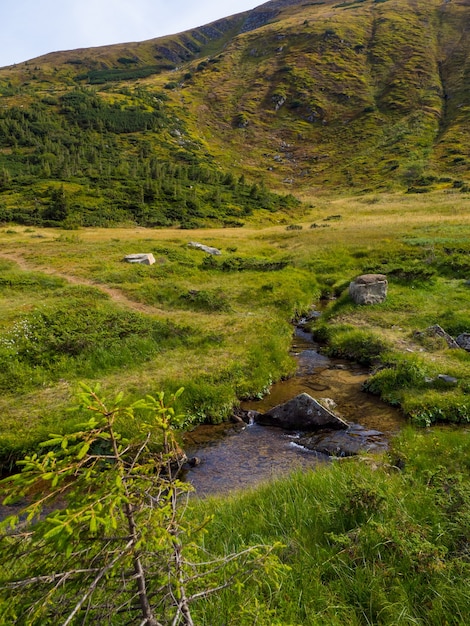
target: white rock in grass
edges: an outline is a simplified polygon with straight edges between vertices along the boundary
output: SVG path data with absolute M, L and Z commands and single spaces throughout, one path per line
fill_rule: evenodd
M 140 253 L 138 254 L 130 254 L 125 256 L 123 261 L 130 263 L 135 263 L 147 265 L 152 265 L 155 263 L 155 259 L 152 253 Z

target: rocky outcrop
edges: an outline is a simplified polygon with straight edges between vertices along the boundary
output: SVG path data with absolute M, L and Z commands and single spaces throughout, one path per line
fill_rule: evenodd
M 263 414 L 258 414 L 255 418 L 256 422 L 263 425 L 268 425 L 281 427 L 287 430 L 302 430 L 306 431 L 326 428 L 336 430 L 347 429 L 348 425 L 345 421 L 323 406 L 316 400 L 306 393 L 302 393 L 285 403 L 278 405 L 269 411 Z
M 349 294 L 351 298 L 356 304 L 363 305 L 368 305 L 381 303 L 386 299 L 388 283 L 386 276 L 382 274 L 366 274 L 358 277 L 350 283 L 349 290 Z
M 418 337 L 422 337 L 424 336 L 431 337 L 440 337 L 445 340 L 449 348 L 459 348 L 459 345 L 440 325 L 436 324 L 429 327 L 423 331 L 418 331 L 414 334 Z
M 459 347 L 465 350 L 470 352 L 470 333 L 465 332 L 461 334 L 457 337 L 455 341 L 458 346 Z
M 203 244 L 196 242 L 188 242 L 188 247 L 194 248 L 205 252 L 212 255 L 221 255 L 221 251 L 218 249 L 214 247 L 207 246 Z
M 286 101 L 286 97 L 280 94 L 276 94 L 272 96 L 272 100 L 274 104 L 275 108 L 276 112 L 277 111 L 284 105 Z
M 152 253 L 139 253 L 137 254 L 130 254 L 125 256 L 123 260 L 129 263 L 135 263 L 147 265 L 151 265 L 155 263 L 155 259 Z

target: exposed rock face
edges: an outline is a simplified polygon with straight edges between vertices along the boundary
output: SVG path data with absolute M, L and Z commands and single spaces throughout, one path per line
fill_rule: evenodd
M 348 424 L 314 399 L 306 393 L 302 393 L 285 403 L 277 406 L 265 413 L 255 416 L 255 420 L 258 424 L 277 426 L 289 430 L 314 430 L 324 428 L 339 430 L 348 428 Z
M 470 333 L 462 333 L 456 338 L 456 342 L 459 347 L 465 349 L 465 350 L 470 352 Z
M 385 275 L 381 274 L 366 274 L 358 277 L 350 283 L 349 290 L 349 295 L 356 304 L 363 305 L 367 305 L 380 303 L 386 300 L 388 283 Z
M 221 251 L 218 249 L 214 247 L 207 246 L 203 244 L 196 242 L 189 242 L 187 247 L 198 249 L 212 255 L 221 255 Z
M 446 342 L 449 348 L 458 348 L 459 346 L 457 342 L 439 325 L 435 323 L 435 325 L 429 327 L 424 331 L 416 332 L 416 336 L 437 336 L 443 338 Z
M 242 32 L 248 32 L 261 27 L 275 19 L 279 12 L 281 10 L 285 7 L 302 3 L 304 0 L 272 0 L 269 2 L 264 2 L 250 11 L 247 12 L 248 14 L 247 18 L 244 23 L 242 28 Z
M 271 98 L 274 104 L 276 112 L 277 111 L 284 105 L 286 101 L 286 97 L 281 95 L 275 95 Z
M 123 260 L 129 263 L 136 263 L 148 265 L 151 265 L 155 263 L 155 259 L 152 253 L 140 253 L 138 254 L 130 254 L 125 256 Z

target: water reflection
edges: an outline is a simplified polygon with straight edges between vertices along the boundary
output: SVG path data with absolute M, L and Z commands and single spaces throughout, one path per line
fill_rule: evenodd
M 296 434 L 285 432 L 277 428 L 254 425 L 246 426 L 242 430 L 233 428 L 223 437 L 202 446 L 186 448 L 188 455 L 196 455 L 201 461 L 200 465 L 188 471 L 187 479 L 195 486 L 197 495 L 204 495 L 227 492 L 251 486 L 276 478 L 297 468 L 314 467 L 320 462 L 327 460 L 327 456 L 318 454 L 295 445 Z

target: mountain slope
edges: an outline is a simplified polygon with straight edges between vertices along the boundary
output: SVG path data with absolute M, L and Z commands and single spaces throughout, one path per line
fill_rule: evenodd
M 254 9 L 184 33 L 145 42 L 55 53 L 0 71 L 0 218 L 20 217 L 23 221 L 64 221 L 91 224 L 130 220 L 149 225 L 177 223 L 188 226 L 213 223 L 239 223 L 258 206 L 273 211 L 296 206 L 292 198 L 268 193 L 268 187 L 286 194 L 315 189 L 333 192 L 399 189 L 420 192 L 446 187 L 468 190 L 470 146 L 470 0 L 373 0 L 306 2 L 302 0 L 274 0 Z
M 468 58 L 469 39 L 466 35 L 470 5 L 425 1 L 389 0 L 385 2 L 350 2 L 303 6 L 291 11 L 285 19 L 240 37 L 227 48 L 216 75 L 208 71 L 195 82 L 199 101 L 204 104 L 199 122 L 211 129 L 218 128 L 215 138 L 222 137 L 221 158 L 228 141 L 236 146 L 237 152 L 252 154 L 252 167 L 263 171 L 273 167 L 278 180 L 293 180 L 294 184 L 377 185 L 388 184 L 390 177 L 405 184 L 431 167 L 444 174 L 465 174 L 467 153 L 463 154 L 462 169 L 456 172 L 454 162 L 441 162 L 439 155 L 446 150 L 454 150 L 455 134 L 468 139 L 468 92 L 465 66 Z M 232 128 L 239 120 L 243 130 L 237 134 Z

